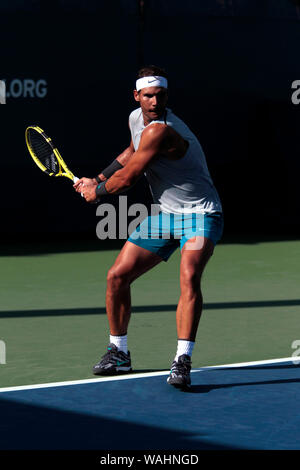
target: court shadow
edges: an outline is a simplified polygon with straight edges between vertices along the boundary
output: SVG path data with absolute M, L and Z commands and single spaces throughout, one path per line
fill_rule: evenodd
M 139 424 L 120 419 L 110 419 L 106 417 L 94 414 L 90 408 L 86 413 L 75 411 L 66 411 L 62 409 L 57 409 L 53 403 L 49 407 L 19 402 L 20 401 L 0 397 L 0 414 L 1 418 L 0 435 L 0 450 L 85 450 L 89 449 L 106 450 L 133 450 L 196 449 L 203 449 L 207 450 L 214 449 L 220 450 L 229 448 L 217 443 L 201 440 L 199 433 L 169 428 L 149 425 L 145 424 Z
M 272 300 L 250 301 L 238 301 L 228 302 L 208 303 L 204 303 L 203 308 L 204 310 L 227 309 L 231 309 L 256 308 L 275 307 L 279 307 L 300 306 L 300 299 L 283 299 L 281 300 Z
M 59 237 L 54 235 L 51 237 L 43 236 L 37 237 L 37 233 L 29 236 L 27 241 L 24 236 L 22 242 L 16 240 L 15 242 L 10 239 L 0 239 L 0 256 L 36 256 L 52 254 L 67 253 L 89 252 L 93 251 L 97 252 L 115 250 L 120 250 L 124 244 L 126 240 L 101 240 L 83 236 L 77 239 L 72 238 L 72 234 L 63 234 Z
M 79 234 L 75 238 L 73 233 L 43 234 L 31 233 L 22 235 L 22 241 L 18 238 L 14 239 L 14 233 L 6 236 L 0 234 L 0 256 L 35 256 L 51 254 L 99 251 L 120 250 L 126 241 L 125 239 L 100 240 L 94 237 L 94 232 Z M 226 234 L 219 243 L 221 245 L 243 244 L 248 245 L 254 245 L 259 243 L 272 242 L 296 241 L 300 239 L 299 235 L 291 234 L 274 236 L 266 234 L 253 234 L 244 233 L 240 234 Z
M 295 232 L 273 234 L 269 233 L 249 233 L 249 230 L 244 232 L 238 233 L 224 233 L 224 234 L 219 244 L 228 245 L 236 244 L 241 245 L 245 244 L 248 245 L 253 245 L 261 243 L 275 242 L 298 241 L 300 239 L 299 234 L 299 230 L 295 230 Z
M 64 316 L 75 316 L 79 315 L 83 316 L 88 315 L 97 315 L 106 314 L 106 307 L 91 307 L 89 308 L 81 308 L 59 309 L 28 310 L 8 311 L 0 311 L 0 318 L 39 317 Z M 133 306 L 132 309 L 132 313 L 164 312 L 175 311 L 177 307 L 175 304 L 173 305 Z
M 34 310 L 0 311 L 0 318 L 38 317 L 57 316 L 88 315 L 106 314 L 106 307 L 90 307 L 88 308 L 53 309 Z M 300 299 L 290 299 L 285 300 L 248 301 L 227 302 L 209 303 L 204 304 L 203 310 L 217 310 L 251 308 L 281 307 L 298 306 L 300 305 Z M 164 312 L 176 312 L 177 304 L 166 304 L 162 305 L 152 305 L 132 306 L 132 313 Z
M 184 392 L 189 393 L 208 393 L 213 390 L 247 386 L 270 385 L 279 384 L 296 383 L 300 384 L 300 378 L 298 379 L 289 379 L 267 380 L 263 381 L 243 382 L 238 382 L 226 384 L 205 384 L 193 385 L 188 389 L 184 390 Z

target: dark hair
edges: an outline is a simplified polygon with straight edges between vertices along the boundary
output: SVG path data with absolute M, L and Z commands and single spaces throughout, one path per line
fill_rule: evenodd
M 138 72 L 138 77 L 136 78 L 140 78 L 150 76 L 161 76 L 167 78 L 167 74 L 165 70 L 159 67 L 153 65 L 149 65 L 141 68 Z

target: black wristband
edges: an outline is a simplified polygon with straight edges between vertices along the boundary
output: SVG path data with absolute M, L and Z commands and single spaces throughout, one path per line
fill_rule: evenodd
M 101 182 L 96 188 L 96 194 L 97 198 L 101 197 L 101 196 L 109 194 L 105 187 L 105 182 Z
M 101 183 L 101 180 L 98 175 L 95 177 L 96 182 L 99 184 Z
M 109 166 L 102 171 L 102 173 L 107 179 L 111 177 L 116 171 L 124 167 L 123 166 L 123 165 L 119 163 L 119 161 L 115 159 Z

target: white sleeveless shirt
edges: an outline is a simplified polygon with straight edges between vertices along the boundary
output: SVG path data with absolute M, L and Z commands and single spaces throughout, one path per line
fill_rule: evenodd
M 210 175 L 203 150 L 198 140 L 185 123 L 180 119 L 167 107 L 165 120 L 155 120 L 150 122 L 147 126 L 157 123 L 166 124 L 171 127 L 185 140 L 190 144 L 184 156 L 177 160 L 171 160 L 162 155 L 157 155 L 150 163 L 147 167 L 144 173 L 148 181 L 154 202 L 159 205 L 161 211 L 169 213 L 207 213 L 222 212 L 221 202 Z M 129 117 L 129 125 L 135 151 L 138 149 L 142 133 L 145 128 L 141 107 L 131 113 Z

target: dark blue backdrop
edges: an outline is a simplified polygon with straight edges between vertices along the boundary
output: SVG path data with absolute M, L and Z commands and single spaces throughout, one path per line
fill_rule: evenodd
M 136 106 L 132 94 L 137 68 L 144 63 L 154 63 L 167 69 L 170 79 L 170 107 L 186 122 L 199 138 L 206 154 L 209 167 L 222 199 L 226 219 L 225 234 L 257 232 L 298 236 L 300 205 L 298 193 L 299 163 L 299 124 L 300 106 L 292 102 L 292 83 L 300 78 L 298 54 L 300 41 L 300 7 L 297 1 L 281 0 L 264 1 L 244 0 L 204 0 L 200 2 L 172 0 L 54 1 L 10 1 L 0 2 L 1 24 L 0 34 L 1 54 L 0 79 L 5 79 L 9 96 L 5 107 L 1 107 L 1 136 L 0 145 L 2 186 L 0 236 L 23 238 L 27 235 L 47 236 L 55 233 L 94 236 L 97 220 L 94 206 L 89 206 L 73 192 L 71 182 L 51 179 L 41 173 L 31 160 L 25 147 L 24 132 L 27 125 L 37 123 L 52 137 L 71 168 L 79 176 L 92 176 L 101 170 L 129 144 L 128 115 Z M 151 202 L 146 182 L 142 180 L 128 194 L 130 202 Z

